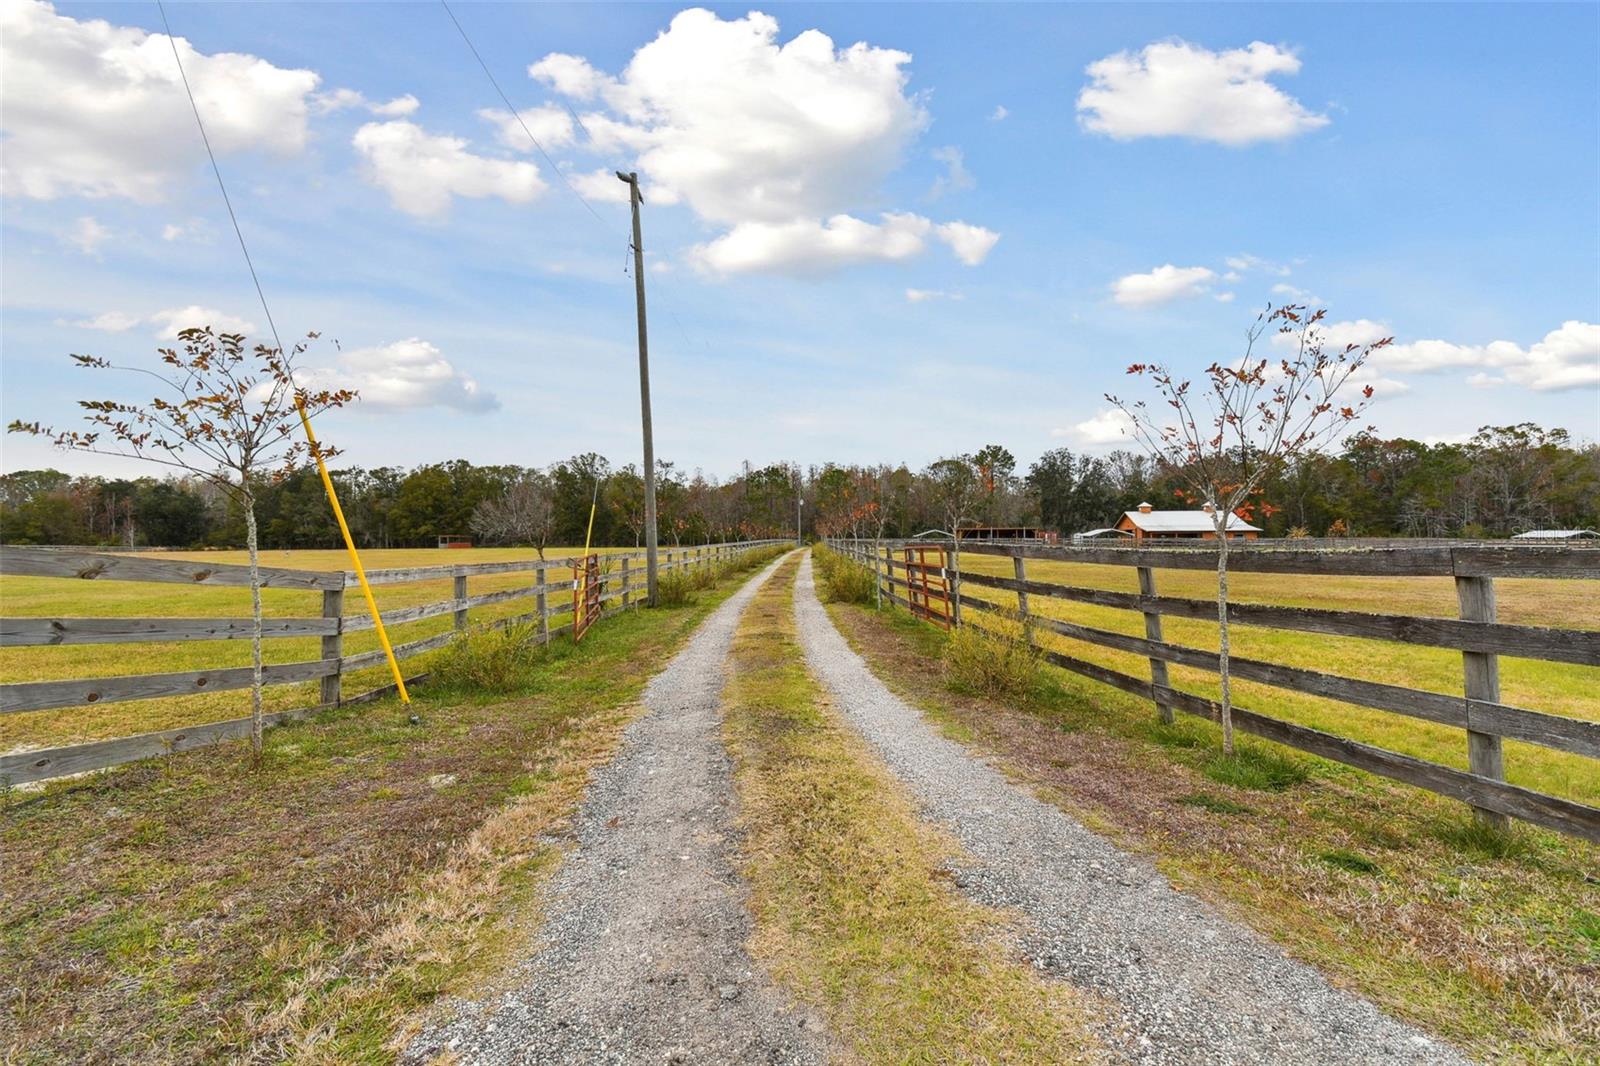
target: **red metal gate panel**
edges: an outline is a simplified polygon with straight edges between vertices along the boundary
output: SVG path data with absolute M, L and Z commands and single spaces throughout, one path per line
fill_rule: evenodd
M 951 627 L 952 613 L 946 562 L 946 551 L 942 546 L 928 545 L 908 545 L 903 549 L 907 583 L 907 599 L 912 615 L 940 624 L 947 629 Z
M 572 561 L 574 573 L 573 588 L 573 636 L 575 642 L 580 641 L 591 625 L 599 618 L 601 611 L 601 589 L 599 558 L 596 553 Z

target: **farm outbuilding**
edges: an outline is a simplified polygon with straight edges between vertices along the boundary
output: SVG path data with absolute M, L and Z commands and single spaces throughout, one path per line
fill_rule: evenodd
M 1125 512 L 1113 528 L 1130 534 L 1137 539 L 1215 539 L 1214 506 L 1208 503 L 1200 510 L 1157 510 L 1147 502 L 1142 502 L 1136 510 Z M 1229 514 L 1227 525 L 1228 539 L 1256 539 L 1262 530 L 1234 514 Z
M 1548 530 L 1532 530 L 1514 535 L 1511 539 L 1519 541 L 1553 541 L 1558 542 L 1600 539 L 1600 532 L 1587 529 L 1552 529 Z

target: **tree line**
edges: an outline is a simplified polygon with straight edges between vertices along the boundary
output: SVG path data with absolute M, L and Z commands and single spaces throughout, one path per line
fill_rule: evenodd
M 1056 448 L 1023 470 L 1006 447 L 991 445 L 913 470 L 905 465 L 799 467 L 788 463 L 744 467 L 722 481 L 663 461 L 657 465 L 660 541 L 683 544 L 794 535 L 798 493 L 807 534 L 906 536 L 973 525 L 1036 525 L 1065 535 L 1107 525 L 1145 500 L 1160 508 L 1181 508 L 1181 478 L 1128 449 L 1097 456 Z M 1269 535 L 1502 537 L 1531 528 L 1595 528 L 1600 525 L 1600 446 L 1575 444 L 1566 431 L 1524 423 L 1483 429 L 1464 443 L 1432 443 L 1362 434 L 1346 440 L 1336 452 L 1308 454 L 1273 471 L 1262 488 L 1273 513 L 1254 517 Z M 332 474 L 354 536 L 363 548 L 433 546 L 440 535 L 469 535 L 482 544 L 567 545 L 584 543 L 594 502 L 593 544 L 634 547 L 643 540 L 644 490 L 639 468 L 587 453 L 541 468 L 451 461 L 414 467 L 346 468 Z M 231 548 L 244 541 L 244 520 L 236 501 L 199 478 L 77 478 L 55 470 L 28 470 L 0 476 L 0 543 Z M 340 538 L 315 471 L 307 469 L 256 487 L 261 544 L 278 549 L 340 547 Z

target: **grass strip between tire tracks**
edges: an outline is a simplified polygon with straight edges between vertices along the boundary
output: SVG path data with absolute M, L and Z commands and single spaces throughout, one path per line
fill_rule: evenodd
M 836 715 L 806 670 L 794 633 L 792 602 L 797 558 L 785 565 L 748 607 L 735 638 L 724 700 L 724 734 L 734 761 L 747 876 L 757 928 L 752 951 L 793 994 L 824 1012 L 834 1033 L 859 1060 L 870 1062 L 1079 1062 L 1100 1058 L 1081 995 L 1061 983 L 1044 980 L 1017 958 L 1005 939 L 1007 916 L 966 900 L 951 882 L 945 865 L 955 852 L 954 842 L 920 820 L 905 789 Z

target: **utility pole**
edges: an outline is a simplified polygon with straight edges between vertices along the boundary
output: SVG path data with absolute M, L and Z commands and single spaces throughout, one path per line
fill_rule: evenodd
M 636 293 L 644 470 L 647 606 L 656 607 L 658 587 L 657 552 L 658 543 L 652 422 L 649 377 L 644 267 L 640 215 L 642 199 L 636 172 L 619 172 L 615 175 L 629 187 L 632 216 L 632 239 Z

